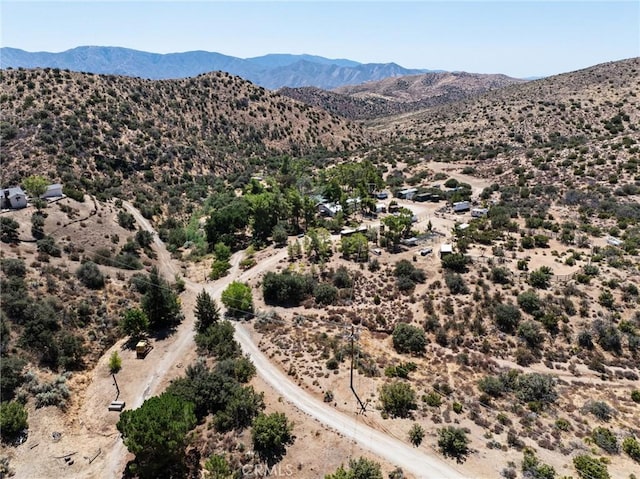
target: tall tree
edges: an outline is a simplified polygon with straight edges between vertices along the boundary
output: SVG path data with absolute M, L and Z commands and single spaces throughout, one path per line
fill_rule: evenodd
M 220 318 L 220 311 L 219 307 L 213 298 L 203 289 L 197 296 L 195 309 L 196 323 L 195 327 L 197 332 L 202 333 L 211 325 L 217 322 Z
M 170 394 L 165 393 L 159 396 L 147 399 L 139 409 L 123 411 L 116 426 L 123 437 L 125 446 L 136 456 L 136 472 L 141 478 L 172 477 L 172 472 L 180 469 L 183 463 L 187 434 L 196 424 L 196 418 L 193 404 Z
M 42 176 L 38 175 L 31 175 L 23 180 L 22 183 L 26 190 L 29 194 L 32 199 L 36 199 L 40 197 L 46 190 L 49 183 L 47 179 Z
M 149 319 L 150 327 L 156 329 L 169 326 L 170 327 L 177 325 L 182 321 L 183 317 L 181 312 L 179 300 L 177 295 L 167 282 L 160 275 L 158 269 L 154 266 L 149 274 L 147 290 L 142 299 L 142 308 Z

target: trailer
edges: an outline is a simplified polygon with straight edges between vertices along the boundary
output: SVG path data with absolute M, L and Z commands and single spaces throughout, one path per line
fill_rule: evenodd
M 471 207 L 470 202 L 468 201 L 462 201 L 458 202 L 454 202 L 453 205 L 453 210 L 454 212 L 458 212 L 469 211 Z

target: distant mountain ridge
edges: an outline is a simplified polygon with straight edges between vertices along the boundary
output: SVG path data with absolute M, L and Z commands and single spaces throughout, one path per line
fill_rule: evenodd
M 109 74 L 152 79 L 175 79 L 193 77 L 212 71 L 222 71 L 239 76 L 260 86 L 271 89 L 312 86 L 325 89 L 331 89 L 346 85 L 381 80 L 385 78 L 424 73 L 430 70 L 404 68 L 394 63 L 382 64 L 362 64 L 348 59 L 332 59 L 311 55 L 272 54 L 244 59 L 214 52 L 198 51 L 164 54 L 152 53 L 119 47 L 83 46 L 58 53 L 42 52 L 29 52 L 19 49 L 7 47 L 0 48 L 0 68 L 56 68 L 100 74 Z

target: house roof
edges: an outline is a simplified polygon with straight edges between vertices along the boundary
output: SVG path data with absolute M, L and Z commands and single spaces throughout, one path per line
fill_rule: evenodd
M 442 244 L 440 248 L 440 252 L 443 253 L 451 253 L 453 252 L 453 248 L 451 244 Z
M 10 198 L 18 196 L 25 196 L 25 192 L 20 188 L 22 187 L 16 186 L 18 187 L 13 187 L 2 189 L 2 193 L 6 198 Z
M 61 189 L 62 187 L 62 185 L 60 184 L 51 184 L 47 186 L 46 191 L 54 190 L 57 189 Z

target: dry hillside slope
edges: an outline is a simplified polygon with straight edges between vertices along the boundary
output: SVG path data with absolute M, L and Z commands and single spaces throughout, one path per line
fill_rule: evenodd
M 266 158 L 284 154 L 299 155 L 318 153 L 324 156 L 357 148 L 366 144 L 365 136 L 358 127 L 318 109 L 298 103 L 225 73 L 217 72 L 187 79 L 156 81 L 114 76 L 74 73 L 57 69 L 29 70 L 2 70 L 0 98 L 2 113 L 0 132 L 2 143 L 0 152 L 4 162 L 2 184 L 15 184 L 31 173 L 44 174 L 53 180 L 61 181 L 69 188 L 102 195 L 127 195 L 131 185 L 155 184 L 159 193 L 171 184 L 205 185 L 213 176 L 246 171 L 250 164 L 258 164 Z

